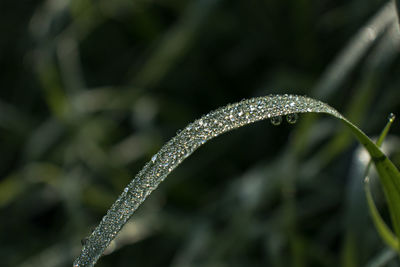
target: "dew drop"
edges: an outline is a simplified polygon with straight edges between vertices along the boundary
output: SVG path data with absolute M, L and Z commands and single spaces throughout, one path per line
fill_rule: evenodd
M 275 116 L 277 117 L 272 117 L 271 119 L 271 123 L 276 126 L 280 125 L 282 121 L 282 116 Z
M 298 117 L 299 116 L 295 113 L 291 114 L 288 114 L 286 117 L 287 122 L 291 124 L 295 124 L 297 121 Z
M 151 159 L 152 162 L 154 163 L 155 162 L 157 158 L 157 154 L 153 155 L 153 157 Z
M 391 113 L 390 113 L 388 117 L 389 122 L 393 122 L 395 119 L 395 114 Z

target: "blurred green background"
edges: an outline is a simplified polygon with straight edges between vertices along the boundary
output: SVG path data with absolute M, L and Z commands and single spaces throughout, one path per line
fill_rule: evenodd
M 0 0 L 0 87 L 0 266 L 70 266 L 81 250 L 81 240 L 91 232 L 126 185 L 159 148 L 180 129 L 209 111 L 244 98 L 279 93 L 303 94 L 325 101 L 346 115 L 370 136 L 376 136 L 384 126 L 390 112 L 400 115 L 400 35 L 394 6 L 379 0 L 321 1 L 299 0 L 232 1 L 212 0 L 185 1 L 181 0 L 72 0 L 22 1 Z M 353 139 L 337 120 L 323 116 L 301 115 L 296 125 L 273 126 L 267 122 L 260 122 L 218 137 L 201 148 L 174 171 L 146 201 L 124 228 L 97 266 L 206 266 L 211 267 L 234 266 L 400 266 L 398 258 L 379 239 L 368 215 L 362 184 L 366 158 Z M 386 146 L 393 162 L 400 167 L 400 125 L 395 121 Z M 374 196 L 383 216 L 389 219 L 378 181 L 374 186 Z

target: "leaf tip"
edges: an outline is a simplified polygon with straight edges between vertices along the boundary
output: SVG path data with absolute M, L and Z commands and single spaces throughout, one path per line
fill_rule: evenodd
M 389 122 L 392 123 L 394 122 L 392 121 L 394 121 L 396 116 L 395 115 L 394 113 L 390 113 L 388 117 Z

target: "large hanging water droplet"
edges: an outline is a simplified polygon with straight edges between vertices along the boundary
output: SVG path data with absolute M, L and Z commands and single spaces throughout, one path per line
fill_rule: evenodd
M 271 119 L 271 123 L 276 126 L 280 125 L 282 121 L 282 116 L 275 116 L 277 117 L 272 117 Z
M 288 114 L 286 117 L 286 119 L 288 123 L 293 124 L 297 122 L 298 117 L 299 116 L 295 113 L 291 114 Z
M 392 122 L 395 120 L 395 114 L 391 113 L 390 113 L 388 117 L 388 119 L 391 123 Z

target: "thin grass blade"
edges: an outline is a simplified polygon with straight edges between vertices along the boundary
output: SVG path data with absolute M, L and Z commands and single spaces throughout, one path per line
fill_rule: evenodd
M 397 237 L 391 230 L 384 221 L 380 215 L 378 209 L 377 209 L 372 196 L 368 174 L 371 166 L 371 160 L 366 167 L 364 190 L 365 190 L 367 201 L 372 218 L 375 226 L 382 239 L 388 246 L 397 251 L 400 252 L 400 245 Z M 379 137 L 376 143 L 377 146 L 380 147 L 388 133 L 393 122 L 395 117 L 390 113 L 388 121 L 385 127 Z
M 74 267 L 85 266 L 93 266 L 116 235 L 138 207 L 146 198 L 180 163 L 202 145 L 213 138 L 231 130 L 262 120 L 274 118 L 290 114 L 305 113 L 326 113 L 339 119 L 347 125 L 370 154 L 382 180 L 391 213 L 395 214 L 391 219 L 396 223 L 400 221 L 400 173 L 385 155 L 364 133 L 333 108 L 322 102 L 308 97 L 293 95 L 270 95 L 270 96 L 254 98 L 231 104 L 211 112 L 190 124 L 162 147 L 160 151 L 156 154 L 152 158 L 129 184 L 109 210 L 100 223 L 87 240 L 80 255 L 74 263 Z M 399 227 L 395 225 L 396 233 Z M 398 200 L 397 204 L 390 203 Z

